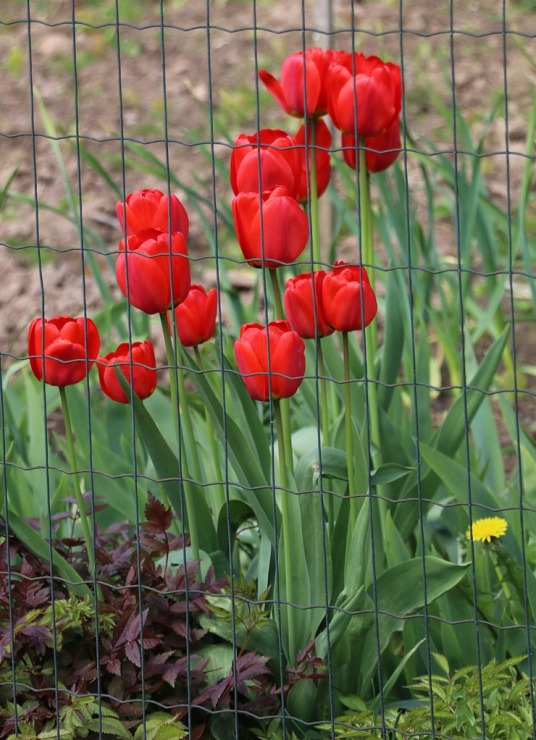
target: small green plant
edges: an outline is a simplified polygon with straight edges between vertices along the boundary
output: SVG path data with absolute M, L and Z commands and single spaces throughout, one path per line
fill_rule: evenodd
M 444 655 L 433 654 L 443 674 L 419 677 L 410 687 L 414 699 L 386 709 L 382 719 L 376 710 L 362 710 L 347 712 L 336 719 L 335 737 L 351 740 L 385 737 L 389 740 L 418 737 L 424 740 L 431 740 L 430 728 L 431 716 L 434 722 L 435 737 L 469 738 L 474 739 L 486 737 L 495 740 L 530 740 L 533 736 L 534 689 L 526 675 L 520 674 L 519 665 L 524 658 L 516 657 L 499 663 L 492 661 L 484 666 L 470 666 L 452 672 Z

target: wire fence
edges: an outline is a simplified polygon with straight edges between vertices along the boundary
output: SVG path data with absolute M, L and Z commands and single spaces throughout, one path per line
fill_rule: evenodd
M 2 92 L 0 215 L 1 312 L 0 737 L 528 738 L 535 737 L 536 555 L 536 429 L 534 161 L 536 126 L 534 2 L 358 3 L 336 0 L 284 3 L 265 1 L 161 2 L 4 0 L 0 13 Z

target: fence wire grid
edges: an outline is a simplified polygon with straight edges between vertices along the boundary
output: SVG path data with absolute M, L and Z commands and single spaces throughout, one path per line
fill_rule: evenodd
M 461 2 L 246 1 L 3 0 L 0 10 L 2 89 L 0 209 L 1 492 L 0 509 L 0 738 L 500 738 L 536 737 L 536 334 L 534 151 L 536 131 L 536 7 L 533 0 Z

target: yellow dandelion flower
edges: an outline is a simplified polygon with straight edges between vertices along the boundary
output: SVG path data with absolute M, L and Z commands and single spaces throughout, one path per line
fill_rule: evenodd
M 508 524 L 506 520 L 500 517 L 489 517 L 476 520 L 472 523 L 472 528 L 468 528 L 466 535 L 466 539 L 481 542 L 491 543 L 493 539 L 503 536 L 507 530 Z

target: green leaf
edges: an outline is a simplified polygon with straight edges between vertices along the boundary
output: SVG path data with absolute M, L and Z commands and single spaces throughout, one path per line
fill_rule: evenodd
M 407 302 L 405 285 L 399 272 L 395 270 L 390 270 L 387 275 L 385 291 L 386 293 L 385 324 L 384 336 L 382 344 L 381 361 L 379 375 L 378 400 L 379 404 L 386 412 L 389 408 L 399 374 L 403 354 L 406 328 L 408 324 L 408 313 L 405 309 Z
M 468 488 L 471 487 L 471 503 L 473 507 L 473 518 L 491 516 L 503 504 L 495 498 L 486 486 L 482 483 L 463 466 L 432 447 L 421 443 L 420 448 L 422 457 L 457 502 L 468 505 L 469 501 Z
M 373 485 L 378 486 L 394 482 L 408 476 L 410 473 L 415 471 L 415 468 L 408 466 L 399 465 L 399 464 L 388 463 L 379 466 L 371 475 Z
M 255 403 L 249 394 L 242 379 L 230 364 L 226 357 L 224 363 L 224 375 L 226 391 L 230 393 L 232 400 L 233 413 L 236 415 L 234 419 L 244 434 L 248 436 L 251 443 L 251 448 L 257 452 L 258 458 L 266 480 L 270 479 L 271 462 L 270 447 L 268 443 L 266 431 L 259 416 Z
M 408 548 L 402 538 L 393 520 L 391 512 L 387 511 L 382 521 L 383 531 L 383 545 L 386 561 L 389 568 L 393 567 L 397 564 L 410 559 L 410 554 Z
M 178 459 L 171 450 L 154 421 L 144 406 L 142 401 L 134 395 L 132 399 L 137 426 L 147 450 L 153 462 L 161 483 L 174 510 L 179 517 L 182 510 L 181 503 L 181 471 Z M 199 536 L 199 544 L 202 549 L 209 553 L 217 550 L 217 537 L 211 514 L 205 499 L 205 493 L 203 487 L 192 482 L 192 487 L 196 500 L 196 513 Z M 124 380 L 124 389 L 126 393 L 130 393 L 130 387 L 123 375 L 118 373 L 118 378 Z
M 134 740 L 181 740 L 189 735 L 187 728 L 179 721 L 177 716 L 173 716 L 167 713 L 161 712 L 157 712 L 146 717 L 145 727 L 142 723 L 137 729 L 134 736 Z
M 296 486 L 299 491 L 304 491 L 317 490 L 319 487 L 319 480 L 320 476 L 327 478 L 334 478 L 342 480 L 347 480 L 347 474 L 346 455 L 342 450 L 330 447 L 322 447 L 320 451 L 316 448 L 312 448 L 300 458 L 296 466 L 295 472 Z
M 268 537 L 273 546 L 275 542 L 275 536 L 272 499 L 274 492 L 269 488 L 257 455 L 248 443 L 240 428 L 227 412 L 224 413 L 221 403 L 213 391 L 204 374 L 200 372 L 198 367 L 191 357 L 185 354 L 184 358 L 185 362 L 193 371 L 192 378 L 205 405 L 212 417 L 214 428 L 226 448 L 233 469 L 242 487 L 247 489 L 236 487 L 237 495 L 254 510 L 258 522 L 263 534 Z
M 102 716 L 100 719 L 93 719 L 85 724 L 86 728 L 91 731 L 97 733 L 101 732 L 106 735 L 111 735 L 119 740 L 132 740 L 132 735 L 124 726 L 123 722 L 113 717 Z
M 231 645 L 236 645 L 238 649 L 245 645 L 251 650 L 262 656 L 268 656 L 279 671 L 280 657 L 278 631 L 276 623 L 273 619 L 263 619 L 257 622 L 248 632 L 242 622 L 236 619 L 234 625 L 229 614 L 229 619 L 223 619 L 212 615 L 200 614 L 199 619 L 200 626 L 212 634 L 216 635 Z M 217 607 L 221 606 L 221 597 L 217 597 L 215 603 Z
M 9 528 L 26 547 L 45 563 L 50 563 L 51 551 L 49 545 L 34 528 L 29 525 L 22 519 L 13 512 L 9 512 L 8 522 Z M 74 594 L 81 597 L 91 597 L 91 592 L 80 576 L 74 569 L 59 553 L 52 549 L 52 563 L 55 573 L 64 580 L 70 591 Z
M 479 368 L 467 384 L 467 389 L 456 401 L 448 413 L 439 431 L 435 437 L 435 447 L 444 454 L 451 457 L 455 455 L 467 432 L 467 426 L 471 423 L 496 375 L 508 338 L 509 328 L 506 328 L 501 335 L 490 348 Z
M 348 629 L 351 620 L 356 620 L 357 624 L 357 634 L 361 633 L 368 629 L 373 618 L 372 614 L 368 611 L 369 599 L 363 586 L 349 596 L 343 592 L 338 600 L 329 626 L 329 630 L 325 629 L 318 636 L 316 642 L 316 652 L 319 657 L 325 658 L 329 648 L 332 652 L 344 637 Z
M 467 385 L 467 389 L 456 401 L 448 413 L 441 427 L 432 438 L 430 446 L 448 458 L 454 458 L 463 440 L 468 432 L 468 428 L 486 397 L 486 393 L 494 379 L 508 338 L 508 327 L 489 349 L 482 363 Z M 433 470 L 429 468 L 421 470 L 421 481 L 418 487 L 416 474 L 410 476 L 400 492 L 400 498 L 411 499 L 418 493 L 420 500 L 426 499 L 432 501 L 435 497 L 440 480 Z M 414 529 L 422 504 L 410 501 L 398 510 L 394 520 L 404 540 Z
M 450 675 L 450 667 L 448 661 L 446 657 L 438 653 L 433 653 L 434 659 L 443 672 L 448 676 Z
M 309 592 L 306 596 L 304 606 L 318 605 L 318 609 L 308 610 L 310 623 L 309 627 L 310 633 L 309 638 L 313 639 L 320 624 L 326 615 L 326 610 L 331 598 L 332 576 L 331 554 L 324 512 L 326 508 L 325 503 L 327 497 L 333 495 L 329 492 L 314 491 L 310 493 L 300 493 L 298 497 L 304 551 L 305 565 L 308 572 Z
M 378 659 L 377 648 L 378 643 L 381 653 L 385 649 L 393 633 L 402 630 L 404 625 L 404 617 L 423 607 L 426 599 L 428 605 L 458 584 L 466 573 L 468 565 L 456 565 L 430 556 L 405 561 L 385 572 L 377 580 L 375 589 L 378 626 L 379 634 L 375 635 L 376 625 L 372 626 L 362 643 L 363 647 L 360 662 L 361 668 L 358 694 L 362 695 L 368 693 L 371 681 L 375 673 Z M 426 577 L 426 594 L 423 586 Z
M 231 645 L 224 644 L 218 645 L 209 645 L 205 647 L 196 648 L 195 655 L 201 659 L 208 659 L 208 662 L 204 670 L 206 679 L 208 685 L 213 685 L 224 679 L 230 674 L 235 658 L 235 651 Z
M 370 522 L 370 505 L 369 500 L 365 499 L 362 504 L 353 529 L 348 535 L 351 540 L 347 544 L 347 556 L 345 564 L 344 589 L 346 593 L 355 593 L 361 588 L 367 588 L 370 582 L 371 575 L 370 562 L 370 535 L 371 531 Z
M 407 663 L 422 644 L 426 642 L 426 638 L 423 638 L 408 651 L 404 653 L 402 660 L 400 660 L 384 685 L 382 691 L 374 701 L 372 705 L 374 707 L 378 707 L 383 697 L 383 699 L 387 698 L 393 687 L 401 674 L 404 670 Z

